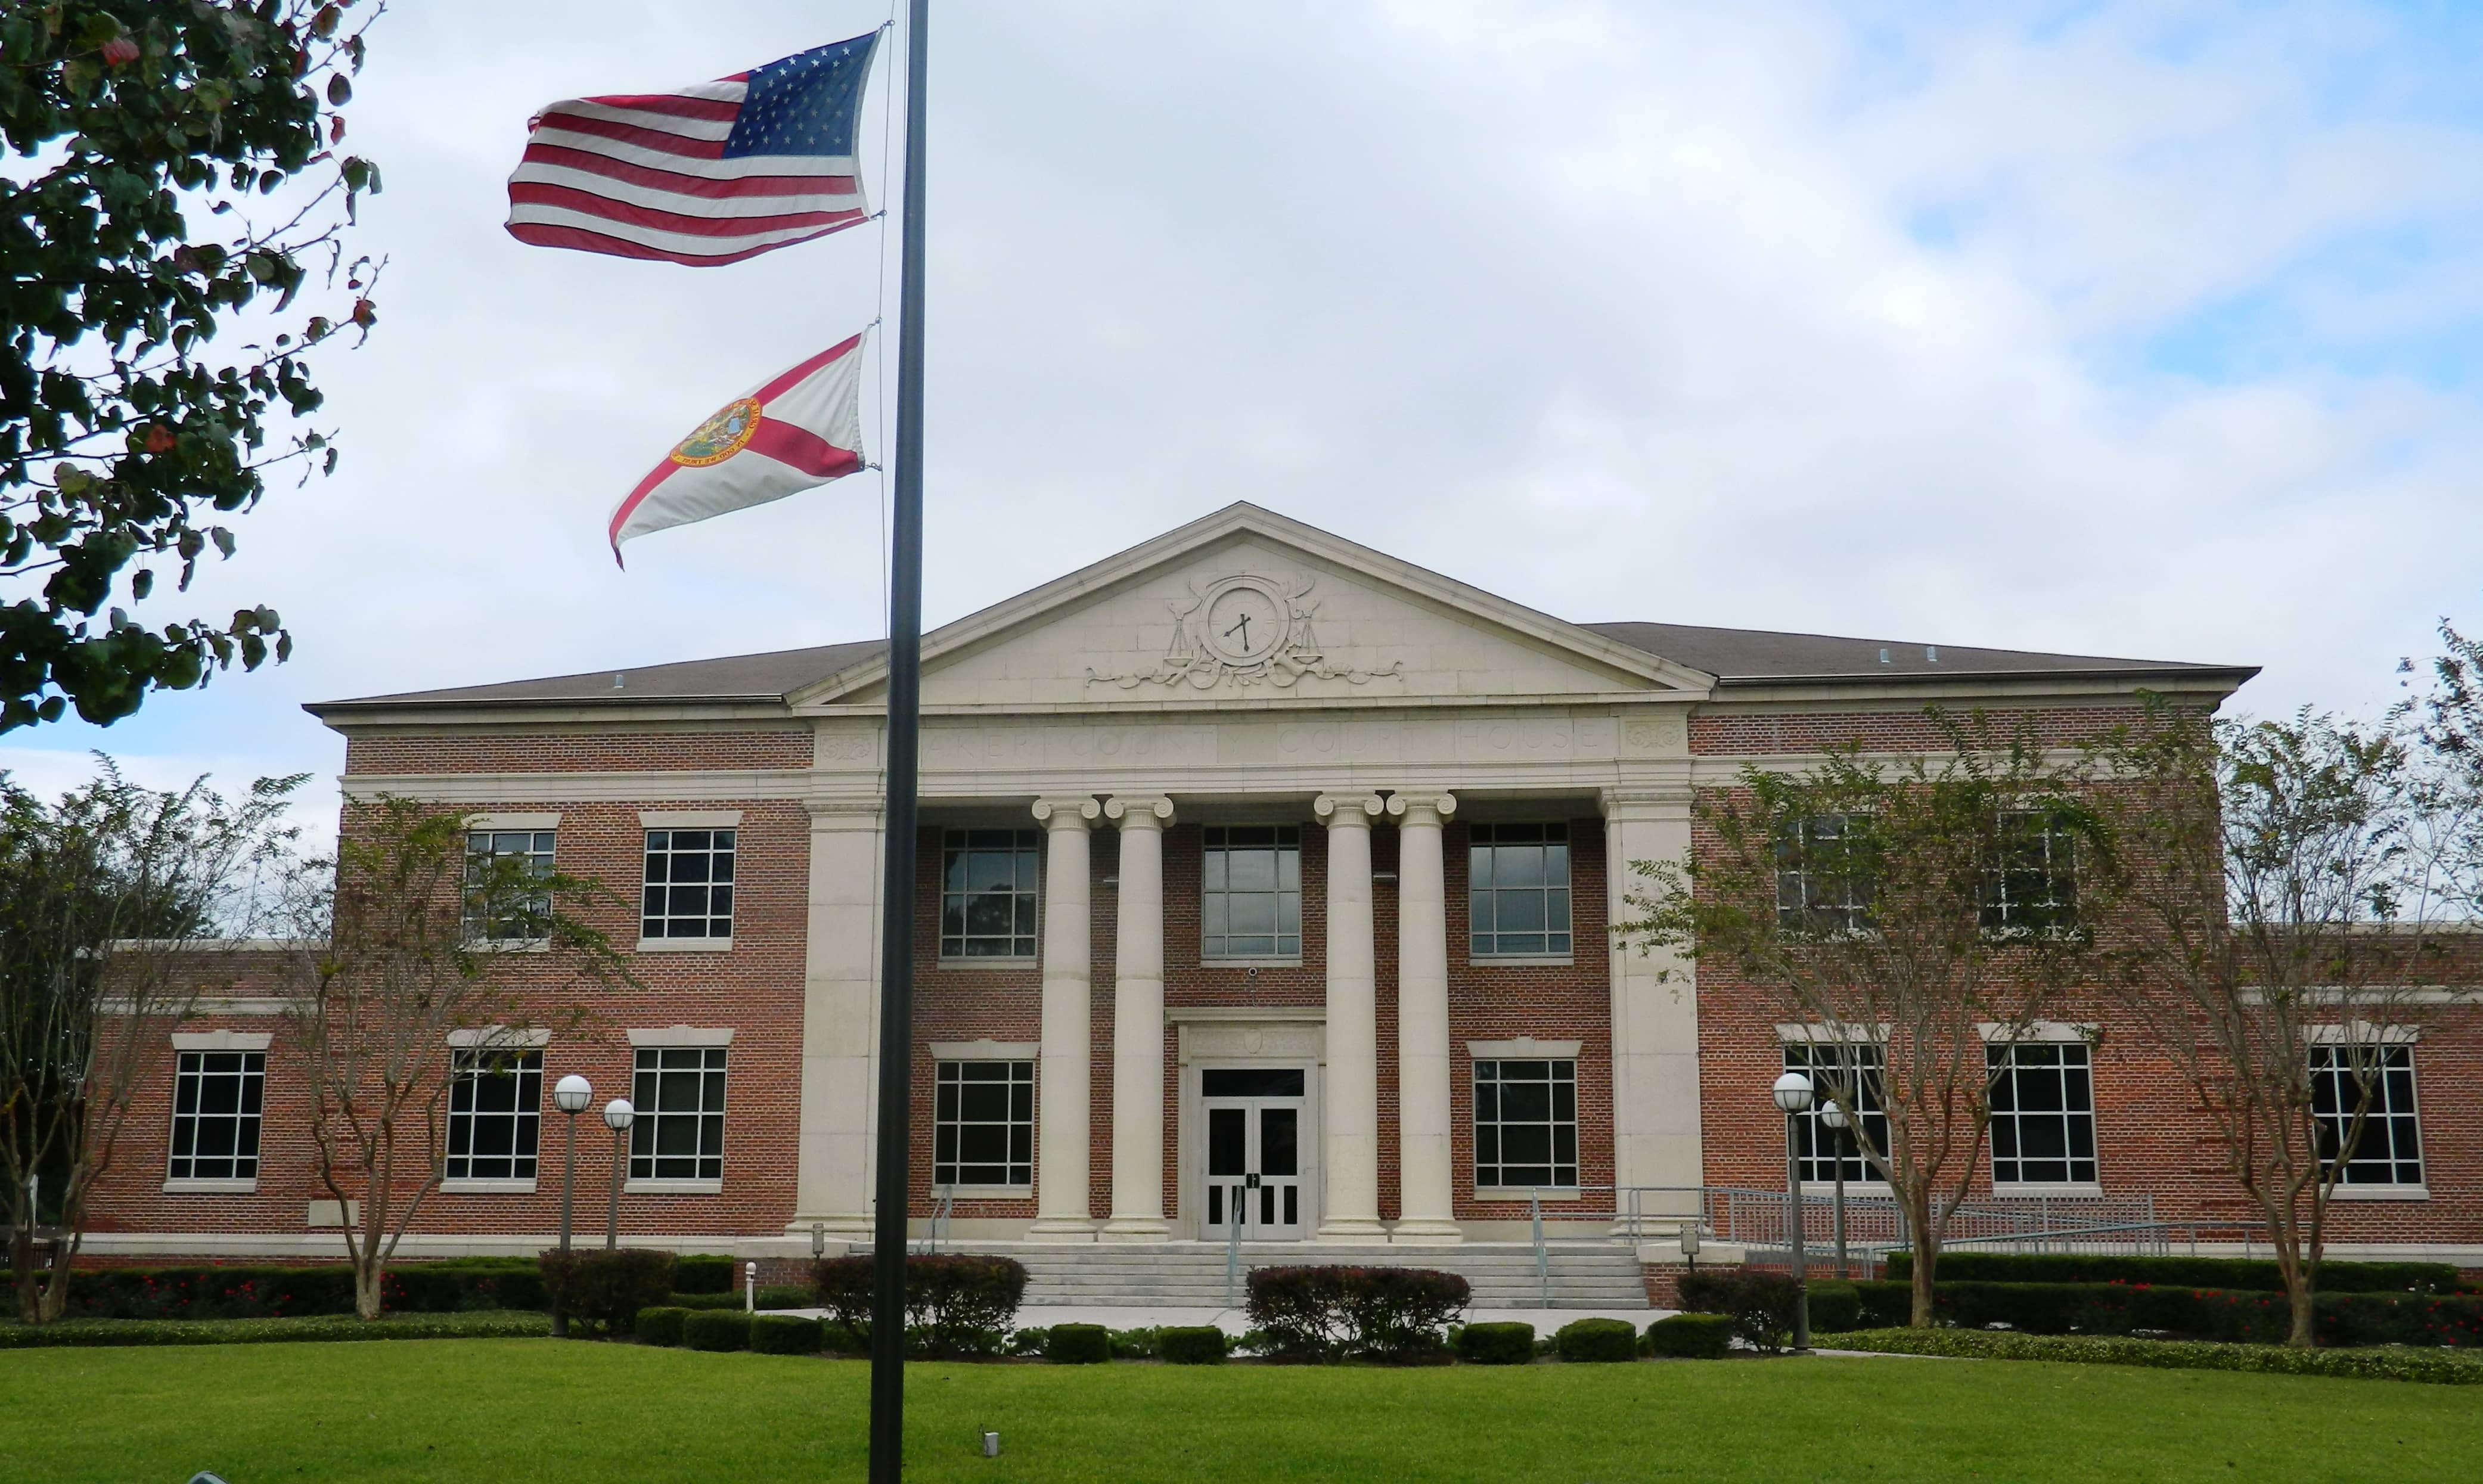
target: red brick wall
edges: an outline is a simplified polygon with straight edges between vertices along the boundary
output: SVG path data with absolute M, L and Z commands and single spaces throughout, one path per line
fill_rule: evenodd
M 807 768 L 813 763 L 813 731 L 804 728 L 708 732 L 521 734 L 348 735 L 346 773 L 400 776 L 436 774 L 786 768 Z
M 1936 752 L 1949 746 L 1948 736 L 1918 705 L 1884 711 L 1701 713 L 1690 718 L 1690 751 L 1698 755 L 1757 756 L 1775 754 L 1813 754 L 1856 742 L 1871 750 Z M 2073 746 L 2098 738 L 2114 727 L 2141 723 L 2147 712 L 2130 703 L 1989 710 L 1984 715 L 1992 736 L 2005 741 L 2024 732 L 2044 746 Z M 1959 723 L 1970 725 L 1964 706 L 1951 713 Z

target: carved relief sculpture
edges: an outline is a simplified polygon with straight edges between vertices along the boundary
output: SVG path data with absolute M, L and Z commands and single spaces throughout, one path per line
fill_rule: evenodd
M 1161 663 L 1151 671 L 1109 675 L 1087 669 L 1087 683 L 1108 682 L 1129 691 L 1147 684 L 1208 690 L 1228 679 L 1244 686 L 1262 683 L 1288 689 L 1307 676 L 1363 684 L 1381 676 L 1402 676 L 1402 661 L 1375 671 L 1328 664 L 1312 624 L 1318 603 L 1307 598 L 1316 578 L 1305 574 L 1290 585 L 1274 578 L 1243 573 L 1218 577 L 1202 588 L 1191 582 L 1189 598 L 1168 600 L 1175 625 Z

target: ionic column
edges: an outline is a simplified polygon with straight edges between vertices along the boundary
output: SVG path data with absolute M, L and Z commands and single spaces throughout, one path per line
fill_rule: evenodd
M 1315 812 L 1328 827 L 1326 941 L 1326 1070 L 1322 1110 L 1326 1194 L 1319 1239 L 1329 1241 L 1385 1241 L 1378 1218 L 1377 1076 L 1375 996 L 1375 950 L 1370 827 L 1384 806 L 1376 795 L 1322 795 L 1314 802 Z
M 1401 1137 L 1401 1218 L 1393 1232 L 1397 1240 L 1456 1241 L 1461 1233 L 1454 1218 L 1451 1146 L 1451 1048 L 1443 829 L 1457 806 L 1454 795 L 1392 795 L 1388 807 L 1400 829 L 1398 936 L 1399 1111 Z
M 839 1243 L 870 1241 L 880 961 L 881 875 L 885 841 L 879 800 L 812 800 L 808 912 L 795 1213 L 788 1233 L 805 1237 L 816 1222 Z
M 1038 799 L 1032 813 L 1047 829 L 1044 901 L 1036 1159 L 1038 1218 L 1028 1233 L 1031 1240 L 1092 1241 L 1089 1190 L 1091 974 L 1090 826 L 1101 810 L 1093 797 Z
M 1162 832 L 1175 813 L 1169 798 L 1112 798 L 1106 802 L 1105 813 L 1120 827 L 1117 902 L 1113 1043 L 1112 1203 L 1103 1240 L 1161 1241 L 1170 1234 L 1163 1211 L 1163 1065 L 1164 995 Z

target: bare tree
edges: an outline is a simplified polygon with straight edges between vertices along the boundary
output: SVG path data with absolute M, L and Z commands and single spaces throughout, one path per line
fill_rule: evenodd
M 1990 1120 L 1990 1093 L 2003 1065 L 1988 1048 L 2028 1031 L 2089 954 L 2077 875 L 2105 845 L 2082 791 L 2052 771 L 2030 740 L 1996 738 L 1980 716 L 1963 723 L 1933 711 L 1952 749 L 1943 756 L 1882 764 L 1849 748 L 1800 773 L 1745 768 L 1738 788 L 1700 802 L 1696 821 L 1704 840 L 1686 861 L 1629 862 L 1643 884 L 1626 898 L 1639 916 L 1615 928 L 1642 952 L 1667 951 L 1733 969 L 1818 1037 L 1807 1059 L 1822 1098 L 1848 1109 L 1859 1154 L 1885 1180 L 1904 1214 L 1912 1254 L 1912 1323 L 1930 1325 L 1937 1251 L 1971 1186 Z M 1867 1131 L 1883 1121 L 1884 1140 Z
M 332 875 L 309 874 L 292 911 L 298 926 L 287 968 L 291 1050 L 304 1063 L 318 1179 L 337 1204 L 361 1317 L 379 1316 L 386 1268 L 445 1170 L 445 1111 L 457 1077 L 507 1075 L 532 1047 L 530 1033 L 577 1026 L 587 1015 L 574 1004 L 558 1009 L 582 985 L 633 983 L 609 937 L 574 913 L 610 895 L 597 882 L 549 870 L 528 856 L 470 851 L 467 817 L 404 799 L 384 798 L 350 812 Z
M 2228 1169 L 2263 1222 L 2291 1305 L 2289 1344 L 2313 1344 L 2315 1283 L 2339 1185 L 2397 1177 L 2396 1124 L 2385 1114 L 2411 1099 L 2410 1046 L 2442 951 L 2442 924 L 2470 914 L 2474 891 L 2458 860 L 2474 839 L 2472 790 L 2459 788 L 2446 753 L 2422 747 L 2401 709 L 2375 727 L 2305 710 L 2286 721 L 2209 720 L 2155 703 L 2146 724 L 2118 731 L 2096 747 L 2122 867 L 2113 884 L 2123 1004 L 2191 1086 L 2222 1147 Z
M 216 960 L 199 950 L 219 932 L 247 932 L 261 907 L 254 888 L 289 850 L 295 833 L 282 824 L 284 807 L 303 777 L 260 781 L 239 801 L 227 801 L 199 780 L 180 791 L 156 791 L 129 783 L 109 758 L 99 758 L 99 777 L 50 804 L 13 783 L 0 783 L 0 1175 L 7 1179 L 15 1308 L 23 1322 L 49 1322 L 65 1312 L 72 1262 L 82 1243 L 89 1196 L 110 1168 L 130 1103 L 166 1036 L 214 982 Z M 48 1213 L 55 1236 L 48 1269 L 40 1262 L 38 1232 Z

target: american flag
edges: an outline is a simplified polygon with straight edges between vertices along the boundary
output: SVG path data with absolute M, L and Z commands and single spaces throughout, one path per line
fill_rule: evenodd
M 661 93 L 591 97 L 554 103 L 529 121 L 530 139 L 509 184 L 509 233 L 529 244 L 701 266 L 727 264 L 842 229 L 869 216 L 855 171 L 856 119 L 879 35 L 874 33 L 788 56 L 747 72 Z

